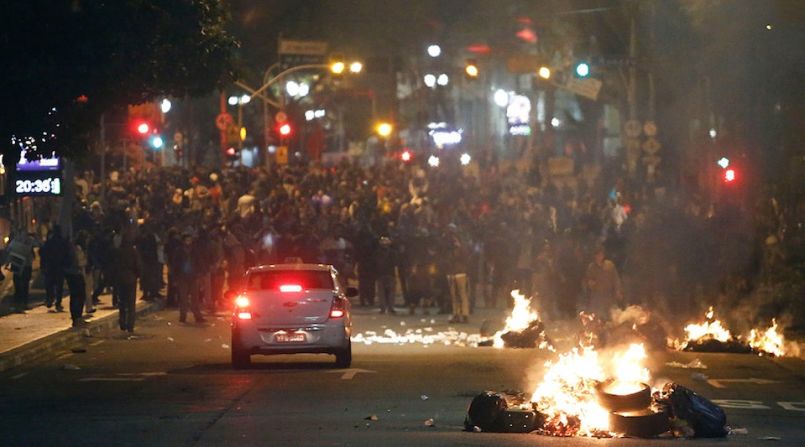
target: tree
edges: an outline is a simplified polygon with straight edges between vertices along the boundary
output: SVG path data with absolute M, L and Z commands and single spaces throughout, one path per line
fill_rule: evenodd
M 14 138 L 27 140 L 26 150 L 38 156 L 54 153 L 66 156 L 79 156 L 87 151 L 89 143 L 103 113 L 114 108 L 151 100 L 160 95 L 201 95 L 234 78 L 233 50 L 237 49 L 237 41 L 225 30 L 229 15 L 223 0 L 119 0 L 108 2 L 81 0 L 12 0 L 5 3 L 0 38 L 0 50 L 4 56 L 4 68 L 0 77 L 0 103 L 3 118 L 0 122 L 0 141 L 4 141 L 1 150 L 7 165 L 19 159 L 20 145 L 8 143 Z

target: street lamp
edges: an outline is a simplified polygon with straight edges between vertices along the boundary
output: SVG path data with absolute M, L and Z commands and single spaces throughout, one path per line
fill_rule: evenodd
M 391 134 L 393 130 L 393 126 L 390 123 L 386 122 L 381 122 L 377 124 L 376 129 L 378 135 L 384 138 L 388 138 Z
M 362 69 L 363 69 L 363 65 L 361 62 L 355 61 L 350 64 L 349 69 L 351 73 L 356 74 L 361 73 Z
M 239 104 L 239 98 L 236 96 L 230 96 L 227 101 L 229 105 L 234 106 Z
M 449 84 L 449 79 L 448 75 L 443 73 L 438 76 L 437 80 L 437 84 L 441 86 L 445 86 Z
M 471 156 L 467 153 L 463 153 L 460 157 L 460 161 L 461 165 L 466 166 L 467 164 L 468 166 L 471 161 Z
M 171 110 L 172 106 L 172 104 L 170 100 L 166 98 L 164 98 L 160 103 L 160 109 L 162 113 L 167 113 Z
M 552 73 L 551 72 L 550 68 L 546 66 L 543 66 L 539 68 L 538 73 L 539 77 L 540 77 L 546 80 L 550 79 Z
M 436 155 L 431 155 L 428 159 L 428 165 L 435 168 L 436 167 L 438 167 L 440 163 L 439 157 L 435 156 Z
M 441 49 L 439 45 L 434 44 L 429 46 L 428 45 L 427 51 L 428 55 L 434 58 L 440 57 L 441 53 Z
M 345 71 L 346 67 L 345 63 L 341 61 L 336 61 L 331 64 L 329 68 L 333 74 L 339 75 L 343 73 Z
M 431 88 L 435 87 L 436 83 L 437 80 L 435 75 L 431 74 L 426 74 L 423 79 L 426 86 L 430 88 Z
M 509 93 L 502 89 L 497 89 L 494 94 L 493 99 L 496 105 L 500 107 L 506 107 L 509 102 Z

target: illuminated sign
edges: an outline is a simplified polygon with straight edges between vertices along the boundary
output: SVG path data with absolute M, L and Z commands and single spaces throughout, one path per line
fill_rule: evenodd
M 13 175 L 14 185 L 14 192 L 20 196 L 54 196 L 62 194 L 61 163 L 59 157 L 54 156 L 37 160 L 27 160 L 25 150 L 20 153 L 20 160 Z M 0 154 L 0 166 L 3 166 L 3 171 L 5 171 L 3 164 L 2 156 Z

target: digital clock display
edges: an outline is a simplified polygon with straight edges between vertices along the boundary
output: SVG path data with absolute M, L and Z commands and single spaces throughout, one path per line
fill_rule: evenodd
M 14 179 L 15 185 L 15 193 L 20 196 L 53 196 L 62 194 L 62 180 L 58 171 L 53 171 L 49 172 L 36 172 L 18 173 L 17 178 Z

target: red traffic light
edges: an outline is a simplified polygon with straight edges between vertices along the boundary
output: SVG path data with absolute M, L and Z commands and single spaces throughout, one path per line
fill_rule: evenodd
M 412 155 L 410 151 L 406 150 L 404 150 L 401 154 L 400 156 L 402 161 L 407 162 L 408 162 L 412 159 Z
M 736 179 L 736 171 L 733 169 L 727 169 L 724 171 L 724 175 L 723 177 L 725 182 L 730 183 L 734 182 Z
M 226 149 L 226 155 L 230 157 L 234 157 L 236 154 L 236 150 L 234 147 L 230 147 Z
M 279 126 L 278 131 L 281 136 L 285 137 L 289 136 L 292 132 L 292 128 L 290 124 L 288 123 L 284 123 Z
M 151 129 L 150 125 L 146 122 L 142 121 L 136 124 L 136 130 L 140 135 L 144 135 L 148 134 Z

